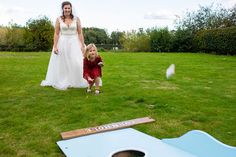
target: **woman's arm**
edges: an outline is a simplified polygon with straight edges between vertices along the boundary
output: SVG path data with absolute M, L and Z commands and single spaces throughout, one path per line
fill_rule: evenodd
M 85 58 L 83 60 L 83 78 L 87 80 L 88 80 L 89 74 L 88 60 Z
M 77 28 L 78 34 L 81 44 L 81 50 L 83 53 L 84 54 L 85 53 L 85 49 L 84 38 L 81 24 L 80 20 L 77 16 Z
M 58 47 L 57 46 L 59 37 L 60 27 L 59 20 L 57 17 L 55 28 L 54 35 L 54 39 L 53 50 L 55 54 L 58 54 Z

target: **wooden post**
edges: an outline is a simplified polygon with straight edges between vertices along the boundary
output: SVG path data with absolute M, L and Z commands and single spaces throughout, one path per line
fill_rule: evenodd
M 87 128 L 75 130 L 70 131 L 61 133 L 62 139 L 68 139 L 81 136 L 97 133 L 102 132 L 108 131 L 115 130 L 123 128 L 125 128 L 139 124 L 146 123 L 154 122 L 155 120 L 149 117 L 142 117 L 144 118 L 139 118 L 125 121 L 113 123 L 103 125 L 94 127 Z

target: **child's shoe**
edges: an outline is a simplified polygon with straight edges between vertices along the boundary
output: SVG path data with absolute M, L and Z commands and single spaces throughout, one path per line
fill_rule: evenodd
M 95 95 L 99 95 L 100 91 L 99 90 L 95 90 Z
M 89 93 L 92 91 L 90 88 L 87 88 L 86 92 Z

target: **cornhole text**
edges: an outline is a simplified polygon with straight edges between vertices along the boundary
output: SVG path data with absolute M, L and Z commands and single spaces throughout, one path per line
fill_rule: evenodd
M 118 129 L 125 128 L 135 125 L 139 124 L 146 123 L 154 122 L 155 120 L 149 117 L 142 117 L 144 118 L 139 118 L 125 121 L 113 123 L 103 125 L 95 127 L 88 128 L 75 130 L 61 133 L 62 139 L 68 139 L 85 135 L 87 135 L 102 132 L 114 130 Z

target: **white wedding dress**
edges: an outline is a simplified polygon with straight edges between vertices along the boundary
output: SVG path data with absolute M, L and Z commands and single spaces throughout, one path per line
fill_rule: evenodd
M 51 55 L 46 76 L 46 79 L 41 82 L 41 86 L 51 86 L 57 89 L 61 90 L 65 90 L 70 87 L 79 88 L 84 88 L 88 86 L 87 82 L 83 77 L 83 55 L 81 49 L 81 44 L 79 40 L 77 29 L 76 18 L 74 18 L 71 24 L 67 25 L 63 22 L 61 18 L 59 18 L 60 28 L 60 32 L 58 42 L 58 53 L 57 55 L 52 51 Z

